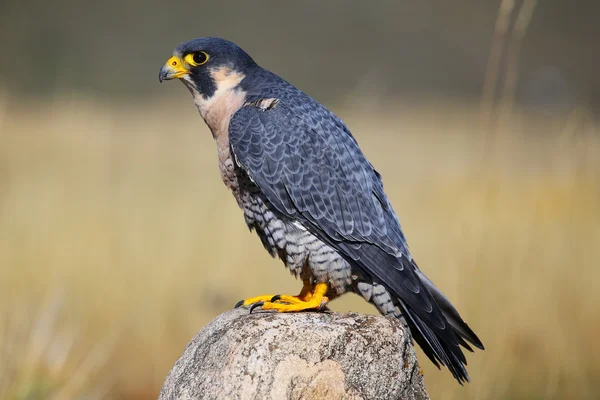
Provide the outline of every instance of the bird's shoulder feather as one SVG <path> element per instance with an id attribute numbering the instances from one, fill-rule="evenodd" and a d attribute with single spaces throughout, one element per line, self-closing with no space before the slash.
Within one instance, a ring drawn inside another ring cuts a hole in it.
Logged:
<path id="1" fill-rule="evenodd" d="M 229 130 L 229 140 L 235 157 L 261 189 L 274 198 L 273 205 L 288 216 L 309 220 L 334 240 L 371 243 L 394 255 L 408 252 L 402 230 L 385 194 L 380 176 L 366 158 L 344 123 L 328 109 L 293 87 L 283 84 L 261 93 L 261 98 L 277 99 L 276 105 L 267 110 L 251 105 L 256 104 L 259 96 L 248 99 L 249 106 L 241 108 L 232 118 Z"/>

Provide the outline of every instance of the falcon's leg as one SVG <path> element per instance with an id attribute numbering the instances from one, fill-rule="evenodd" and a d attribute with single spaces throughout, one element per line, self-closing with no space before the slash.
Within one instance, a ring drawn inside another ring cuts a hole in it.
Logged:
<path id="1" fill-rule="evenodd" d="M 250 310 L 260 306 L 263 310 L 276 310 L 279 312 L 295 312 L 307 310 L 321 310 L 325 308 L 329 300 L 325 295 L 328 290 L 328 283 L 317 283 L 314 287 L 313 292 L 302 297 L 309 300 L 300 300 L 298 296 L 286 296 L 282 295 L 274 296 L 271 301 L 255 303 Z"/>
<path id="2" fill-rule="evenodd" d="M 293 304 L 302 304 L 310 300 L 313 295 L 312 290 L 313 288 L 310 279 L 303 279 L 303 287 L 301 291 L 297 296 L 283 295 L 263 295 L 254 297 L 239 301 L 235 306 L 235 308 L 242 306 L 246 306 L 255 304 L 260 303 L 269 303 L 273 302 Z"/>

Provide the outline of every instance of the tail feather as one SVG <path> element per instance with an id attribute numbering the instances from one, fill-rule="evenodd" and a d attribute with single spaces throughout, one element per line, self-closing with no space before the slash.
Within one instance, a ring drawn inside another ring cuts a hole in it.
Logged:
<path id="1" fill-rule="evenodd" d="M 434 365 L 440 368 L 440 364 L 446 366 L 453 376 L 461 385 L 465 382 L 469 382 L 470 380 L 468 373 L 465 367 L 467 363 L 466 359 L 459 346 L 449 342 L 432 331 L 419 317 L 403 304 L 404 313 L 407 317 L 406 319 L 414 339 L 419 345 Z"/>
<path id="2" fill-rule="evenodd" d="M 458 338 L 459 344 L 463 347 L 470 352 L 474 352 L 470 345 L 466 342 L 460 334 L 459 333 Z"/>
<path id="3" fill-rule="evenodd" d="M 329 241 L 357 271 L 357 275 L 370 278 L 374 284 L 382 285 L 389 294 L 391 300 L 404 317 L 411 331 L 412 336 L 428 357 L 438 367 L 445 365 L 460 384 L 470 381 L 465 367 L 467 362 L 461 346 L 468 350 L 473 351 L 466 341 L 483 350 L 481 341 L 462 319 L 446 297 L 421 273 L 411 257 L 403 254 L 398 256 L 387 253 L 372 243 L 349 244 L 351 243 Z M 383 307 L 379 310 L 384 314 L 389 314 L 389 310 Z"/>
<path id="4" fill-rule="evenodd" d="M 430 293 L 440 308 L 445 318 L 455 331 L 460 337 L 461 345 L 470 351 L 473 351 L 463 339 L 465 339 L 479 349 L 484 350 L 484 347 L 481 341 L 468 325 L 464 322 L 455 308 L 443 293 L 434 285 L 432 281 L 423 274 L 418 267 L 414 269 L 420 280 Z"/>

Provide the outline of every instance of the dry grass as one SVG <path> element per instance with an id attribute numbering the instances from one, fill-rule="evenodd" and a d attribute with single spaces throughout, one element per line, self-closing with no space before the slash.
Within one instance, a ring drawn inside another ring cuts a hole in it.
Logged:
<path id="1" fill-rule="evenodd" d="M 207 322 L 241 298 L 266 292 L 297 292 L 298 286 L 278 261 L 270 259 L 255 236 L 248 233 L 239 210 L 219 179 L 212 140 L 187 98 L 171 106 L 148 105 L 139 109 L 74 97 L 41 104 L 6 102 L 0 113 L 0 399 L 94 399 L 155 399 L 163 379 L 191 336 Z M 600 329 L 600 293 L 595 287 L 600 280 L 600 131 L 580 113 L 569 119 L 541 120 L 519 115 L 502 125 L 492 146 L 486 150 L 478 139 L 476 107 L 441 105 L 402 107 L 388 113 L 372 113 L 367 105 L 342 107 L 337 111 L 347 120 L 370 159 L 379 168 L 419 264 L 455 303 L 488 348 L 468 357 L 472 383 L 463 389 L 454 383 L 447 371 L 439 372 L 420 354 L 429 391 L 434 399 L 593 398 L 600 389 L 600 347 L 595 342 Z M 336 310 L 374 311 L 357 297 L 349 295 L 333 303 Z"/>

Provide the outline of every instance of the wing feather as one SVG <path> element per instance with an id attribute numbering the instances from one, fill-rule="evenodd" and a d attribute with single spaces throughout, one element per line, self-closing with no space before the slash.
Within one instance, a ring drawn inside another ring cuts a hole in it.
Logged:
<path id="1" fill-rule="evenodd" d="M 459 346 L 463 338 L 470 339 L 470 335 L 462 333 L 458 336 L 417 274 L 398 220 L 384 192 L 380 176 L 366 159 L 351 134 L 338 118 L 322 106 L 300 92 L 294 92 L 304 96 L 305 101 L 286 101 L 286 93 L 282 94 L 276 107 L 265 110 L 250 106 L 244 107 L 233 116 L 229 130 L 230 146 L 238 164 L 242 166 L 270 202 L 280 213 L 300 223 L 335 249 L 365 276 L 385 286 L 401 303 L 410 325 L 416 331 L 415 338 L 433 361 L 447 366 L 459 381 L 468 380 L 464 356 Z"/>

